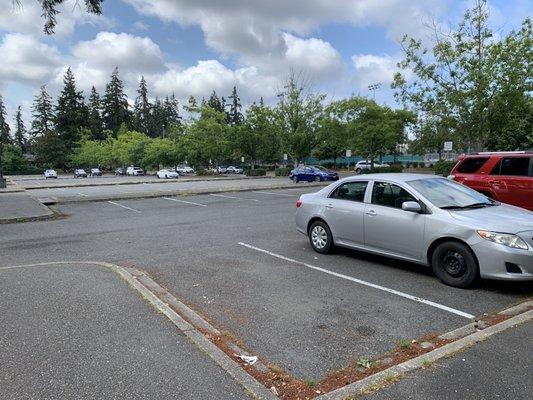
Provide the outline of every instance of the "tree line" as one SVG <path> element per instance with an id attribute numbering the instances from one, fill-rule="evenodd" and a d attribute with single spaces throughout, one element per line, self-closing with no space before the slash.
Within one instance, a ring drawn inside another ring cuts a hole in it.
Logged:
<path id="1" fill-rule="evenodd" d="M 11 136 L 3 102 L 0 95 L 0 130 L 4 132 L 1 140 L 14 161 L 24 153 L 35 154 L 37 165 L 67 168 L 82 165 L 108 167 L 136 164 L 146 167 L 168 166 L 184 162 L 197 166 L 239 161 L 244 156 L 246 164 L 277 163 L 286 155 L 296 164 L 310 156 L 337 161 L 349 148 L 353 153 L 373 159 L 381 154 L 395 153 L 399 145 L 406 144 L 412 153 L 441 152 L 445 141 L 453 141 L 455 151 L 504 150 L 528 149 L 533 147 L 533 40 L 531 19 L 526 18 L 520 29 L 497 38 L 488 25 L 488 6 L 484 0 L 479 0 L 452 32 L 442 33 L 436 24 L 432 29 L 436 44 L 430 50 L 423 48 L 421 41 L 406 36 L 402 43 L 404 58 L 398 66 L 405 71 L 396 74 L 392 87 L 398 102 L 404 108 L 394 109 L 359 95 L 327 103 L 325 94 L 313 92 L 300 74 L 292 73 L 287 77 L 273 105 L 267 105 L 261 97 L 244 110 L 236 86 L 226 98 L 213 91 L 208 98 L 197 99 L 192 96 L 181 106 L 173 94 L 150 101 L 146 80 L 141 75 L 135 99 L 128 100 L 117 68 L 113 72 L 102 96 L 93 87 L 87 99 L 77 87 L 70 67 L 65 72 L 63 87 L 55 103 L 43 86 L 33 101 L 31 125 L 26 129 L 19 106 L 14 119 L 16 128 Z"/>

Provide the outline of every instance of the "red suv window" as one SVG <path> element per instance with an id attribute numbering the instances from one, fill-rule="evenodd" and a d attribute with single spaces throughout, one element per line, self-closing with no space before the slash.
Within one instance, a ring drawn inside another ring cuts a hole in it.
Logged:
<path id="1" fill-rule="evenodd" d="M 489 157 L 468 157 L 470 158 L 465 158 L 461 164 L 457 167 L 457 172 L 462 173 L 476 173 L 489 159 Z"/>
<path id="2" fill-rule="evenodd" d="M 496 175 L 519 176 L 529 176 L 529 169 L 530 157 L 505 157 L 507 158 L 502 158 L 492 171 L 490 175 Z"/>

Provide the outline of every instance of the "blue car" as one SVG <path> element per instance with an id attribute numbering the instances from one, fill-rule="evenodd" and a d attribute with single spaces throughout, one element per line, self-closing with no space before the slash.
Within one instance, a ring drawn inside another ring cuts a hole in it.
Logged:
<path id="1" fill-rule="evenodd" d="M 290 179 L 297 183 L 301 181 L 315 182 L 324 181 L 334 181 L 339 179 L 337 172 L 330 171 L 323 167 L 319 166 L 301 166 L 303 167 L 298 167 L 292 170 L 289 176 Z"/>

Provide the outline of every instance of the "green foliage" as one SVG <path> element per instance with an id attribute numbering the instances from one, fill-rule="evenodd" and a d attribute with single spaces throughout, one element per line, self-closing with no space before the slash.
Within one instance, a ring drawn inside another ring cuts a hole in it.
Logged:
<path id="1" fill-rule="evenodd" d="M 34 147 L 36 159 L 35 160 L 37 165 L 51 167 L 59 167 L 63 168 L 67 165 L 66 150 L 65 144 L 55 131 L 50 131 L 36 138 L 34 143 Z"/>
<path id="2" fill-rule="evenodd" d="M 462 21 L 452 33 L 443 34 L 435 26 L 432 32 L 435 42 L 431 52 L 423 48 L 421 41 L 405 36 L 402 43 L 405 57 L 400 66 L 414 74 L 416 78 L 408 80 L 401 74 L 396 75 L 393 85 L 397 99 L 419 112 L 422 117 L 417 138 L 419 148 L 428 150 L 441 149 L 445 140 L 454 140 L 456 149 L 475 150 L 528 148 L 533 142 L 532 91 L 533 87 L 532 68 L 533 57 L 531 20 L 527 18 L 518 32 L 513 31 L 501 39 L 496 39 L 488 24 L 488 3 L 484 0 L 478 0 L 470 11 L 466 12 Z"/>
<path id="3" fill-rule="evenodd" d="M 58 10 L 59 6 L 66 0 L 42 0 L 38 3 L 40 3 L 42 10 L 42 17 L 45 18 L 44 32 L 47 34 L 53 34 L 57 22 L 56 15 L 61 12 Z M 102 4 L 103 0 L 84 0 L 85 8 L 88 13 L 97 14 L 102 14 Z"/>
<path id="4" fill-rule="evenodd" d="M 27 145 L 26 130 L 22 117 L 21 106 L 18 106 L 17 111 L 15 115 L 15 124 L 14 143 L 21 149 L 22 153 L 26 152 Z"/>
<path id="5" fill-rule="evenodd" d="M 130 113 L 126 94 L 124 93 L 123 84 L 119 77 L 118 66 L 112 73 L 110 82 L 107 84 L 102 104 L 102 118 L 105 129 L 109 129 L 116 135 L 122 124 L 128 125 L 130 121 Z"/>
<path id="6" fill-rule="evenodd" d="M 147 167 L 153 167 L 158 169 L 161 166 L 173 166 L 183 161 L 178 147 L 176 143 L 170 139 L 166 138 L 155 138 L 148 142 L 145 148 L 145 153 L 141 164 Z"/>
<path id="7" fill-rule="evenodd" d="M 404 349 L 408 349 L 411 348 L 412 344 L 410 340 L 405 339 L 401 339 L 399 343 L 400 348 Z"/>
<path id="8" fill-rule="evenodd" d="M 439 161 L 435 164 L 434 168 L 435 170 L 435 174 L 444 176 L 448 176 L 455 165 L 457 163 L 454 161 Z"/>
<path id="9" fill-rule="evenodd" d="M 360 357 L 357 362 L 357 365 L 364 368 L 368 368 L 367 369 L 371 367 L 371 363 L 369 359 L 366 357 Z"/>
<path id="10" fill-rule="evenodd" d="M 277 168 L 275 171 L 275 176 L 289 176 L 292 169 L 293 168 L 289 168 L 284 167 L 280 168 Z"/>
<path id="11" fill-rule="evenodd" d="M 128 165 L 139 164 L 144 167 L 143 162 L 146 153 L 146 149 L 151 140 L 149 137 L 142 133 L 134 131 L 124 131 L 126 132 L 121 132 L 116 140 L 112 141 L 112 149 L 113 159 L 116 165 Z"/>
<path id="12" fill-rule="evenodd" d="M 23 156 L 22 152 L 20 148 L 15 145 L 7 144 L 3 146 L 3 153 L 2 157 L 3 163 L 3 168 L 7 174 L 19 171 L 23 171 L 27 169 L 28 165 L 27 160 Z"/>
<path id="13" fill-rule="evenodd" d="M 75 151 L 71 158 L 71 166 L 74 167 L 80 166 L 105 167 L 113 166 L 113 140 L 104 141 L 86 140 L 81 143 L 81 144 Z"/>
<path id="14" fill-rule="evenodd" d="M 45 86 L 42 86 L 38 94 L 35 96 L 32 108 L 33 116 L 33 120 L 31 125 L 30 138 L 32 142 L 38 138 L 48 135 L 53 131 L 53 124 L 54 116 L 51 96 L 46 91 Z"/>
<path id="15" fill-rule="evenodd" d="M 255 169 L 246 169 L 245 174 L 248 176 L 265 176 L 267 171 L 263 168 L 257 168 Z"/>
<path id="16" fill-rule="evenodd" d="M 0 142 L 4 144 L 7 144 L 11 142 L 10 135 L 9 136 L 10 128 L 7 122 L 7 116 L 6 109 L 4 104 L 2 95 L 0 93 Z"/>

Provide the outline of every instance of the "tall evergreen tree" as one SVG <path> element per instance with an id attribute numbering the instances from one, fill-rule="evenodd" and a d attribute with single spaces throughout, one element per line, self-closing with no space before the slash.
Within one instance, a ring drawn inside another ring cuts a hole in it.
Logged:
<path id="1" fill-rule="evenodd" d="M 243 115 L 241 111 L 242 107 L 239 96 L 238 97 L 236 86 L 234 86 L 232 93 L 229 97 L 231 100 L 229 114 L 228 118 L 230 124 L 234 125 L 238 125 L 242 124 L 243 120 Z"/>
<path id="2" fill-rule="evenodd" d="M 60 138 L 63 142 L 67 151 L 71 151 L 78 140 L 79 130 L 87 124 L 87 109 L 84 103 L 82 92 L 77 90 L 75 82 L 75 78 L 69 66 L 63 78 L 64 86 L 59 96 L 56 108 L 55 119 L 56 131 Z"/>
<path id="3" fill-rule="evenodd" d="M 130 120 L 130 116 L 126 94 L 124 93 L 123 84 L 119 77 L 118 67 L 116 67 L 112 73 L 110 82 L 107 84 L 105 94 L 103 100 L 103 110 L 102 117 L 105 129 L 108 129 L 116 135 L 120 127 L 124 123 L 129 126 Z"/>
<path id="4" fill-rule="evenodd" d="M 26 131 L 24 123 L 22 117 L 21 106 L 18 106 L 15 116 L 15 125 L 14 142 L 21 150 L 24 154 L 27 150 L 27 144 Z"/>
<path id="5" fill-rule="evenodd" d="M 207 100 L 207 105 L 213 109 L 219 112 L 225 112 L 223 103 L 216 93 L 216 91 L 213 91 L 208 101 Z"/>
<path id="6" fill-rule="evenodd" d="M 11 143 L 10 134 L 9 136 L 10 128 L 6 118 L 7 116 L 6 109 L 4 104 L 2 95 L 0 93 L 0 141 L 5 144 L 7 144 Z"/>
<path id="7" fill-rule="evenodd" d="M 146 81 L 143 75 L 141 78 L 137 91 L 138 95 L 135 101 L 134 110 L 134 129 L 145 134 L 149 134 L 151 112 L 152 110 L 152 105 L 148 99 L 148 91 Z"/>
<path id="8" fill-rule="evenodd" d="M 103 130 L 102 113 L 102 109 L 101 100 L 99 95 L 95 87 L 93 85 L 89 99 L 88 108 L 88 121 L 87 125 L 91 132 L 92 138 L 94 140 L 103 140 L 104 138 Z"/>
<path id="9" fill-rule="evenodd" d="M 156 98 L 154 103 L 151 108 L 153 110 L 149 116 L 149 128 L 150 136 L 155 137 L 161 137 L 166 136 L 167 131 L 166 130 L 167 124 L 166 120 L 166 116 L 164 104 L 159 98 Z"/>
<path id="10" fill-rule="evenodd" d="M 181 118 L 179 111 L 179 103 L 174 94 L 174 92 L 170 97 L 166 97 L 164 104 L 165 113 L 167 121 L 166 121 L 168 125 L 174 124 L 175 125 L 181 125 Z"/>
<path id="11" fill-rule="evenodd" d="M 33 116 L 30 133 L 30 140 L 32 141 L 37 138 L 45 135 L 53 131 L 53 125 L 54 115 L 52 101 L 50 96 L 46 91 L 46 87 L 42 86 L 38 94 L 35 96 L 32 108 Z"/>

